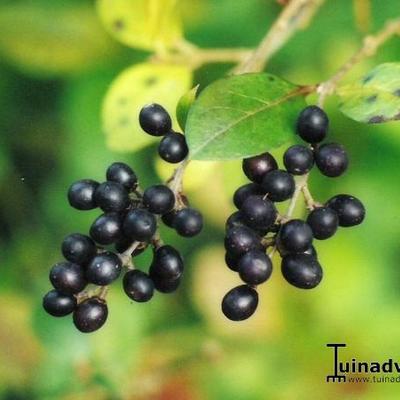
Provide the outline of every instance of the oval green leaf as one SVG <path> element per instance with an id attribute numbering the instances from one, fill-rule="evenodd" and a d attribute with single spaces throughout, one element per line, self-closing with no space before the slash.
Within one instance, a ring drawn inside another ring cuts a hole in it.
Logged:
<path id="1" fill-rule="evenodd" d="M 396 120 L 400 120 L 400 63 L 386 63 L 378 66 L 361 79 L 353 83 L 342 86 L 338 88 L 337 92 L 341 99 L 340 110 L 348 117 L 359 122 L 368 123 L 381 123 Z"/>
<path id="2" fill-rule="evenodd" d="M 168 110 L 175 126 L 177 122 L 174 116 L 177 104 L 181 96 L 190 88 L 192 80 L 192 72 L 188 67 L 177 65 L 142 63 L 133 66 L 122 72 L 111 85 L 105 97 L 102 112 L 103 129 L 106 135 L 108 145 L 113 151 L 126 152 L 137 151 L 152 142 L 155 138 L 143 132 L 139 125 L 138 118 L 140 110 L 144 105 L 155 102 L 160 104 Z"/>
<path id="3" fill-rule="evenodd" d="M 180 127 L 185 132 L 185 128 L 188 114 L 190 109 L 196 98 L 199 85 L 197 85 L 182 96 L 177 105 L 176 112 L 177 119 Z"/>
<path id="4" fill-rule="evenodd" d="M 186 135 L 190 151 L 190 158 L 201 160 L 219 160 L 241 158 L 251 156 L 278 147 L 293 138 L 295 121 L 299 113 L 306 105 L 302 92 L 302 88 L 273 75 L 264 73 L 234 76 L 214 82 L 203 91 L 190 109 L 186 125 Z"/>

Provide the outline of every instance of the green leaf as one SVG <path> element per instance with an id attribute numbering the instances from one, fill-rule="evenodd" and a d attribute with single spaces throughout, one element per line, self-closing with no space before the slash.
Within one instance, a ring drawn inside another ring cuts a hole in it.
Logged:
<path id="1" fill-rule="evenodd" d="M 192 80 L 192 72 L 187 66 L 143 63 L 134 65 L 121 73 L 111 85 L 105 97 L 102 112 L 103 128 L 107 138 L 107 144 L 112 150 L 122 152 L 137 151 L 152 142 L 155 138 L 144 133 L 140 127 L 138 121 L 139 112 L 144 105 L 155 102 L 163 105 L 169 112 L 173 120 L 173 125 L 177 124 L 174 116 L 177 104 L 181 96 L 190 88 Z"/>
<path id="2" fill-rule="evenodd" d="M 178 0 L 97 0 L 97 6 L 98 14 L 108 32 L 117 40 L 131 47 L 152 50 L 159 48 L 171 47 L 174 43 L 182 37 L 182 25 L 179 13 L 177 9 Z"/>
<path id="3" fill-rule="evenodd" d="M 400 63 L 386 63 L 378 66 L 371 71 L 359 81 L 339 87 L 337 92 L 341 99 L 340 110 L 348 117 L 359 122 L 370 123 L 381 123 L 396 120 L 400 120 Z"/>
<path id="4" fill-rule="evenodd" d="M 57 75 L 74 72 L 80 72 L 108 57 L 113 50 L 112 43 L 102 28 L 91 8 L 87 6 L 76 5 L 67 7 L 61 6 L 47 7 L 38 5 L 21 3 L 21 4 L 0 8 L 0 58 L 4 58 L 25 72 L 37 75 Z"/>
<path id="5" fill-rule="evenodd" d="M 199 85 L 197 85 L 189 91 L 182 96 L 177 105 L 176 112 L 176 116 L 180 127 L 184 132 L 188 115 L 189 111 L 197 96 Z"/>
<path id="6" fill-rule="evenodd" d="M 258 154 L 279 146 L 291 139 L 294 134 L 294 125 L 298 114 L 306 105 L 299 87 L 271 74 L 261 73 L 235 76 L 214 82 L 202 92 L 191 108 L 188 117 L 185 134 L 189 145 L 191 159 L 206 160 L 217 160 L 241 158 Z"/>

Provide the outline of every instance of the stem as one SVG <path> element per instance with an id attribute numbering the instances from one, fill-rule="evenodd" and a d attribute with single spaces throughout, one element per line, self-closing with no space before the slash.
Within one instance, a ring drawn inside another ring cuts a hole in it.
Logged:
<path id="1" fill-rule="evenodd" d="M 325 0 L 292 0 L 283 10 L 263 39 L 258 47 L 242 63 L 238 65 L 234 72 L 236 74 L 262 71 L 273 54 L 277 52 L 299 29 L 306 27 L 315 13 Z"/>
<path id="2" fill-rule="evenodd" d="M 183 184 L 183 177 L 186 169 L 190 161 L 187 157 L 175 170 L 172 176 L 168 181 L 168 185 L 175 195 L 178 208 L 185 205 L 182 198 Z"/>

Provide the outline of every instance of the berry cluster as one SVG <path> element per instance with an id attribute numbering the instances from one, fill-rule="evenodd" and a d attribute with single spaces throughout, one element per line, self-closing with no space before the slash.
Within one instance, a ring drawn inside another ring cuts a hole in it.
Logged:
<path id="1" fill-rule="evenodd" d="M 330 177 L 337 177 L 344 173 L 348 166 L 348 158 L 343 146 L 335 143 L 320 144 L 327 136 L 329 122 L 326 113 L 317 106 L 308 106 L 300 113 L 297 123 L 297 133 L 310 146 L 294 145 L 285 151 L 283 158 L 285 169 L 278 169 L 278 164 L 270 152 L 243 160 L 242 166 L 245 174 L 251 182 L 237 189 L 234 194 L 233 201 L 238 210 L 229 217 L 226 224 L 225 248 L 226 252 L 225 260 L 228 267 L 237 272 L 245 284 L 232 289 L 223 297 L 222 310 L 226 317 L 235 321 L 247 319 L 255 312 L 258 304 L 258 294 L 255 287 L 268 280 L 272 272 L 272 256 L 277 248 L 282 258 L 281 269 L 284 277 L 289 283 L 299 288 L 308 289 L 316 287 L 321 281 L 323 273 L 312 239 L 324 240 L 333 236 L 339 226 L 348 227 L 360 224 L 365 216 L 364 206 L 357 198 L 344 194 L 337 195 L 323 204 L 316 203 L 312 198 L 306 186 L 296 186 L 294 176 L 308 174 L 315 164 L 323 175 Z M 295 192 L 302 190 L 310 211 L 306 220 L 288 218 L 279 214 L 274 203 L 291 199 Z M 269 255 L 265 253 L 268 246 L 273 248 Z"/>
<path id="2" fill-rule="evenodd" d="M 43 297 L 43 307 L 51 316 L 60 317 L 73 313 L 73 322 L 80 332 L 91 332 L 100 328 L 106 322 L 108 310 L 105 298 L 107 287 L 119 277 L 124 267 L 128 268 L 123 279 L 123 290 L 133 300 L 139 302 L 147 302 L 153 297 L 154 289 L 163 293 L 174 292 L 179 286 L 184 267 L 181 255 L 173 246 L 163 245 L 158 232 L 158 223 L 161 219 L 166 225 L 175 229 L 177 233 L 185 237 L 195 236 L 201 231 L 203 224 L 202 216 L 197 210 L 189 207 L 186 199 L 180 191 L 173 190 L 168 185 L 154 185 L 141 192 L 136 174 L 127 164 L 116 162 L 109 166 L 106 172 L 106 181 L 101 183 L 88 179 L 79 180 L 71 185 L 68 191 L 68 199 L 71 206 L 79 210 L 90 210 L 98 207 L 104 212 L 91 224 L 89 236 L 77 233 L 67 235 L 62 244 L 62 253 L 66 260 L 55 264 L 50 270 L 50 281 L 54 288 Z M 161 106 L 151 105 L 142 109 L 140 116 L 140 124 L 145 131 L 153 135 L 164 135 L 159 148 L 159 152 L 165 160 L 175 163 L 183 160 L 187 154 L 187 146 L 183 135 L 171 132 L 171 120 L 168 114 Z M 153 258 L 148 273 L 135 269 L 132 258 L 140 254 L 151 245 L 153 249 Z M 86 287 L 90 284 L 96 287 L 91 291 Z"/>

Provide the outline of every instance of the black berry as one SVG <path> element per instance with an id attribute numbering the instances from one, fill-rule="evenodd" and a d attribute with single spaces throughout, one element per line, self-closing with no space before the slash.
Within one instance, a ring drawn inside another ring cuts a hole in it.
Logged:
<path id="1" fill-rule="evenodd" d="M 337 213 L 331 208 L 327 207 L 318 207 L 311 211 L 307 219 L 307 223 L 311 228 L 315 239 L 323 240 L 333 236 L 337 229 L 339 221 Z"/>
<path id="2" fill-rule="evenodd" d="M 108 181 L 100 184 L 96 190 L 95 195 L 95 200 L 98 205 L 103 211 L 108 212 L 119 212 L 124 210 L 128 207 L 129 203 L 129 196 L 127 190 L 120 183 Z"/>
<path id="3" fill-rule="evenodd" d="M 76 294 L 82 291 L 85 287 L 87 283 L 85 277 L 84 270 L 80 265 L 66 261 L 55 264 L 52 268 L 49 275 L 50 281 L 56 290 L 62 293 L 67 294 Z"/>
<path id="4" fill-rule="evenodd" d="M 95 331 L 102 327 L 106 321 L 108 316 L 108 308 L 104 300 L 97 298 L 89 298 L 78 305 L 73 315 L 73 321 L 77 329 L 83 333 L 87 333 Z"/>
<path id="5" fill-rule="evenodd" d="M 294 145 L 289 147 L 284 154 L 283 159 L 284 165 L 288 172 L 294 175 L 301 175 L 305 174 L 311 170 L 314 164 L 314 155 L 311 149 L 305 146 L 301 145 Z"/>
<path id="6" fill-rule="evenodd" d="M 63 240 L 61 248 L 62 248 L 62 253 L 67 260 L 73 263 L 83 265 L 87 263 L 96 253 L 96 248 L 95 244 L 91 238 L 87 236 L 78 233 L 74 233 L 69 235 Z"/>
<path id="7" fill-rule="evenodd" d="M 249 196 L 244 202 L 240 210 L 243 218 L 250 227 L 256 228 L 267 229 L 273 225 L 276 219 L 277 215 L 277 211 L 272 201 L 261 196 Z"/>
<path id="8" fill-rule="evenodd" d="M 238 271 L 241 278 L 245 283 L 252 285 L 256 285 L 260 284 L 264 282 L 271 276 L 272 270 L 272 263 L 270 259 L 263 251 L 257 250 L 251 250 L 240 258 L 238 265 Z"/>
<path id="9" fill-rule="evenodd" d="M 226 231 L 227 231 L 232 228 L 237 227 L 246 226 L 246 222 L 241 212 L 239 211 L 237 211 L 235 212 L 229 216 L 226 222 L 225 227 Z"/>
<path id="10" fill-rule="evenodd" d="M 253 183 L 249 183 L 238 188 L 235 192 L 233 198 L 234 205 L 239 209 L 241 208 L 245 200 L 249 197 L 253 195 L 263 195 L 266 193 L 265 192 L 261 186 L 257 184 Z"/>
<path id="11" fill-rule="evenodd" d="M 348 160 L 347 154 L 342 145 L 333 143 L 322 145 L 315 150 L 315 157 L 316 165 L 323 175 L 330 177 L 337 177 L 343 174 L 347 169 L 349 161 Z"/>
<path id="12" fill-rule="evenodd" d="M 93 240 L 102 245 L 106 245 L 111 244 L 115 242 L 122 237 L 122 217 L 117 213 L 114 212 L 101 215 L 94 221 L 90 229 L 90 235 Z"/>
<path id="13" fill-rule="evenodd" d="M 175 219 L 176 215 L 176 210 L 172 210 L 172 211 L 162 215 L 161 219 L 165 225 L 171 228 L 174 228 Z"/>
<path id="14" fill-rule="evenodd" d="M 230 290 L 224 297 L 222 301 L 222 310 L 225 316 L 229 319 L 233 321 L 239 321 L 244 320 L 250 317 L 255 311 L 258 305 L 258 293 L 252 288 L 246 285 L 241 285 Z"/>
<path id="15" fill-rule="evenodd" d="M 104 286 L 108 285 L 119 277 L 122 268 L 122 264 L 120 258 L 115 254 L 111 252 L 105 252 L 95 256 L 90 262 L 87 267 L 86 276 L 89 282 L 97 285 Z"/>
<path id="16" fill-rule="evenodd" d="M 231 254 L 235 256 L 241 256 L 251 250 L 256 249 L 262 250 L 261 239 L 253 230 L 247 227 L 243 226 L 244 227 L 236 227 L 229 230 L 226 235 L 225 240 L 225 249 Z"/>
<path id="17" fill-rule="evenodd" d="M 321 281 L 323 274 L 322 268 L 316 258 L 307 254 L 289 254 L 282 259 L 282 273 L 285 279 L 291 284 L 299 288 L 306 289 L 311 289 L 317 286 Z"/>
<path id="18" fill-rule="evenodd" d="M 137 270 L 131 270 L 126 273 L 123 280 L 123 287 L 126 294 L 133 300 L 137 302 L 146 302 L 150 300 L 153 296 L 154 292 L 154 283 L 147 274 L 141 271 Z"/>
<path id="19" fill-rule="evenodd" d="M 280 231 L 279 238 L 279 242 L 282 247 L 288 252 L 301 253 L 305 252 L 312 244 L 313 236 L 312 231 L 309 225 L 303 221 L 298 219 L 294 219 L 287 222 L 283 225 Z"/>
<path id="20" fill-rule="evenodd" d="M 295 189 L 295 182 L 293 176 L 289 173 L 285 171 L 281 170 L 274 170 L 265 175 L 263 180 L 262 185 L 264 192 L 268 194 L 268 198 L 273 201 L 276 202 L 284 201 L 292 197 Z"/>
<path id="21" fill-rule="evenodd" d="M 143 198 L 143 203 L 146 208 L 152 213 L 157 214 L 165 214 L 169 212 L 174 208 L 175 202 L 175 195 L 169 187 L 165 185 L 155 185 L 148 188 L 144 191 Z"/>
<path id="22" fill-rule="evenodd" d="M 68 191 L 68 196 L 69 204 L 73 207 L 79 210 L 88 210 L 93 209 L 97 207 L 94 197 L 94 193 L 99 185 L 99 183 L 93 180 L 88 179 L 84 179 L 76 182 L 71 185 Z"/>
<path id="23" fill-rule="evenodd" d="M 131 167 L 124 163 L 120 162 L 115 162 L 109 166 L 106 172 L 106 177 L 107 181 L 111 181 L 116 182 L 124 186 L 128 190 L 132 190 L 136 188 L 138 181 L 137 177 L 135 173 L 131 168 Z"/>
<path id="24" fill-rule="evenodd" d="M 160 142 L 158 149 L 158 153 L 162 159 L 170 163 L 178 163 L 182 161 L 187 157 L 188 153 L 188 148 L 185 137 L 181 133 L 170 132 L 164 136 Z"/>
<path id="25" fill-rule="evenodd" d="M 176 215 L 174 219 L 174 227 L 179 235 L 186 237 L 192 237 L 200 233 L 203 227 L 203 218 L 200 212 L 195 209 L 191 208 L 185 208 L 177 211 Z"/>
<path id="26" fill-rule="evenodd" d="M 155 251 L 154 256 L 149 272 L 151 276 L 156 276 L 168 280 L 175 280 L 181 277 L 184 267 L 183 261 L 181 255 L 173 246 L 165 245 L 160 247 Z"/>
<path id="27" fill-rule="evenodd" d="M 237 272 L 238 270 L 240 257 L 230 254 L 232 253 L 226 252 L 225 255 L 225 262 L 228 267 L 233 271 Z"/>
<path id="28" fill-rule="evenodd" d="M 243 171 L 248 178 L 252 181 L 256 183 L 261 183 L 265 175 L 269 172 L 278 168 L 278 164 L 274 158 L 270 153 L 267 152 L 260 155 L 244 159 L 242 163 L 242 167 Z"/>
<path id="29" fill-rule="evenodd" d="M 126 217 L 123 224 L 123 228 L 125 235 L 133 240 L 141 242 L 146 242 L 150 240 L 155 233 L 157 228 L 157 222 L 155 216 L 148 211 L 144 209 L 136 209 L 129 212 Z"/>
<path id="30" fill-rule="evenodd" d="M 297 123 L 297 132 L 303 140 L 309 143 L 318 143 L 322 141 L 326 136 L 328 131 L 329 121 L 328 117 L 324 111 L 320 108 L 316 106 L 308 106 L 301 112 L 298 118 Z"/>
<path id="31" fill-rule="evenodd" d="M 150 272 L 150 276 L 154 284 L 155 289 L 160 292 L 163 293 L 171 293 L 177 290 L 180 284 L 181 280 L 181 278 L 173 279 L 168 279 L 161 277 L 158 275 L 152 275 Z"/>
<path id="32" fill-rule="evenodd" d="M 340 194 L 332 198 L 327 202 L 327 206 L 333 209 L 337 213 L 339 220 L 339 225 L 343 227 L 348 227 L 357 225 L 362 223 L 365 217 L 365 209 L 361 201 L 353 196 L 344 194 Z"/>
<path id="33" fill-rule="evenodd" d="M 56 290 L 51 290 L 44 296 L 43 301 L 43 307 L 47 313 L 51 315 L 56 317 L 60 317 L 65 316 L 73 312 L 77 304 L 76 298 L 71 295 L 62 294 Z"/>
<path id="34" fill-rule="evenodd" d="M 170 116 L 166 110 L 162 106 L 158 104 L 151 104 L 142 108 L 139 115 L 139 120 L 141 128 L 147 133 L 154 136 L 161 136 L 166 134 L 170 131 L 172 126 L 172 122 Z"/>

